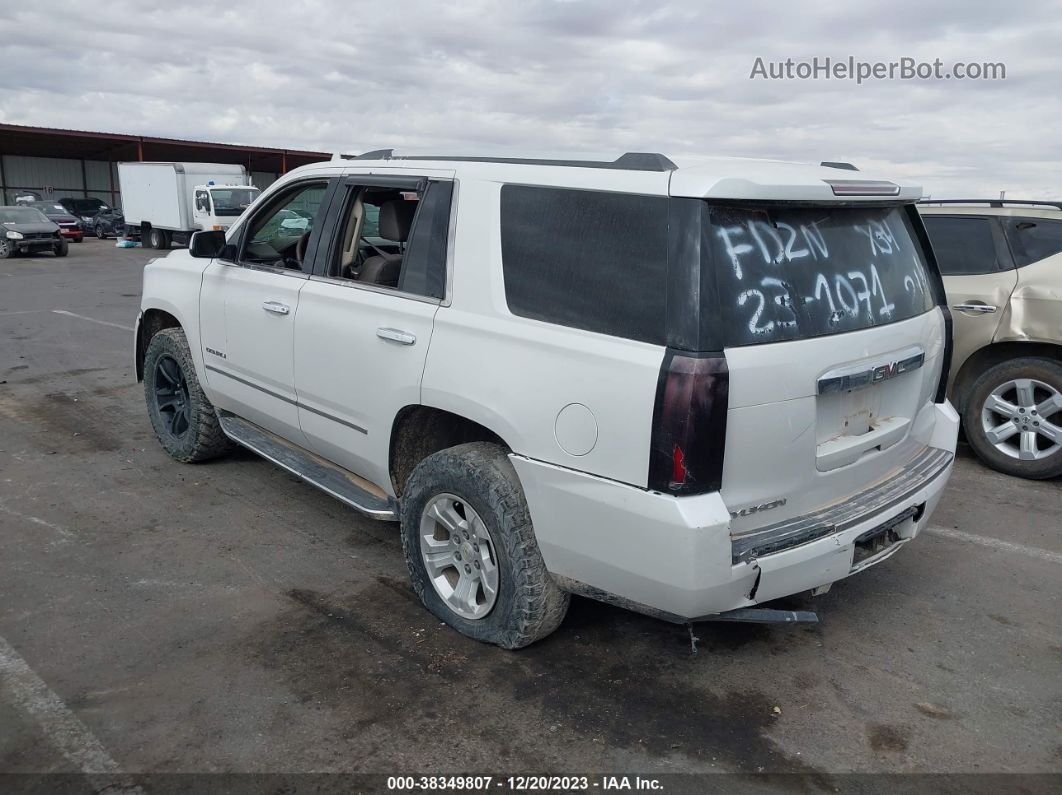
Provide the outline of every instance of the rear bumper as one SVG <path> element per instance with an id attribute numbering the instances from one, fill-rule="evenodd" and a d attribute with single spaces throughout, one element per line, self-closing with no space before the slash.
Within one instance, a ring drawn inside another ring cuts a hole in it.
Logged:
<path id="1" fill-rule="evenodd" d="M 911 541 L 928 523 L 951 474 L 959 418 L 949 403 L 934 406 L 934 424 L 927 446 L 912 463 L 934 459 L 936 464 L 913 476 L 887 500 L 872 501 L 875 485 L 846 503 L 849 512 L 827 532 L 799 538 L 794 546 L 774 551 L 737 554 L 738 540 L 731 537 L 729 511 L 718 493 L 678 499 L 514 455 L 512 459 L 526 494 L 538 543 L 548 569 L 563 588 L 672 621 L 688 621 L 760 603 L 830 584 L 883 560 Z M 879 548 L 866 541 L 866 536 L 887 534 L 891 542 Z M 883 493 L 896 484 L 889 478 L 876 486 Z"/>
<path id="2" fill-rule="evenodd" d="M 82 240 L 84 233 L 80 228 L 63 228 L 61 231 L 62 237 L 69 240 Z"/>

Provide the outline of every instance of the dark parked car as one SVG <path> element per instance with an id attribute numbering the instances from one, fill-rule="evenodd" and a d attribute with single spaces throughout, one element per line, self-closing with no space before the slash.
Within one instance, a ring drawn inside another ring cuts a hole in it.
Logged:
<path id="1" fill-rule="evenodd" d="M 84 235 L 79 219 L 70 213 L 67 209 L 57 202 L 49 201 L 35 202 L 30 206 L 38 210 L 59 227 L 64 238 L 76 243 L 82 242 Z"/>
<path id="2" fill-rule="evenodd" d="M 102 210 L 93 218 L 88 221 L 89 226 L 85 231 L 91 231 L 100 239 L 105 239 L 108 235 L 119 236 L 123 235 L 125 230 L 124 217 L 119 209 L 107 208 Z"/>
<path id="3" fill-rule="evenodd" d="M 112 209 L 107 204 L 98 198 L 92 197 L 83 198 L 65 197 L 55 202 L 61 205 L 72 215 L 80 220 L 83 232 L 87 234 L 95 231 L 94 221 L 96 216 L 101 212 Z"/>
<path id="4" fill-rule="evenodd" d="M 38 253 L 44 251 L 51 251 L 57 256 L 66 256 L 68 252 L 68 244 L 58 225 L 51 221 L 35 207 L 17 206 L 2 206 L 0 210 L 0 227 L 3 231 L 0 235 L 0 258 L 9 258 L 20 252 Z"/>

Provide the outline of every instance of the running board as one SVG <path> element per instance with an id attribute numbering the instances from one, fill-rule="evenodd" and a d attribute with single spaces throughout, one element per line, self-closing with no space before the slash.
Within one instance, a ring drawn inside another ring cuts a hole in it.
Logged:
<path id="1" fill-rule="evenodd" d="M 231 440 L 310 483 L 370 518 L 388 521 L 398 521 L 397 502 L 372 483 L 309 452 L 241 418 L 226 412 L 219 412 L 219 419 L 222 430 Z"/>

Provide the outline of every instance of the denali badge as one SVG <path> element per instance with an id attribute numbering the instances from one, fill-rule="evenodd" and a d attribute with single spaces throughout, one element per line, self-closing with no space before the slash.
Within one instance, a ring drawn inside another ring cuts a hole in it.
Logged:
<path id="1" fill-rule="evenodd" d="M 227 359 L 227 355 L 223 352 L 204 346 L 204 350 L 208 353 L 223 359 Z"/>
<path id="2" fill-rule="evenodd" d="M 730 511 L 731 518 L 738 518 L 779 507 L 786 504 L 787 498 L 781 498 L 775 500 L 757 505 L 745 507 L 737 511 Z"/>
<path id="3" fill-rule="evenodd" d="M 919 347 L 913 347 L 900 352 L 897 359 L 869 367 L 861 365 L 835 369 L 824 374 L 818 381 L 818 395 L 841 392 L 868 386 L 881 382 L 922 367 L 925 360 L 925 352 Z"/>

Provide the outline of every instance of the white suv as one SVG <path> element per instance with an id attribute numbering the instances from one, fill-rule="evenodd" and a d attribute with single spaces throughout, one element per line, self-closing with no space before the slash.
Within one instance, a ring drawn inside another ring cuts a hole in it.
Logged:
<path id="1" fill-rule="evenodd" d="M 388 150 L 299 168 L 272 185 L 227 233 L 199 232 L 190 247 L 146 266 L 135 362 L 154 429 L 167 452 L 182 462 L 202 461 L 242 444 L 374 518 L 399 521 L 413 587 L 431 612 L 468 636 L 514 649 L 544 637 L 561 623 L 572 592 L 676 621 L 779 617 L 761 603 L 830 584 L 890 556 L 924 528 L 951 472 L 959 419 L 944 395 L 950 342 L 940 278 L 915 206 L 921 190 L 863 177 L 847 168 L 712 158 L 681 168 L 663 155 L 632 153 L 610 162 L 395 156 Z"/>

